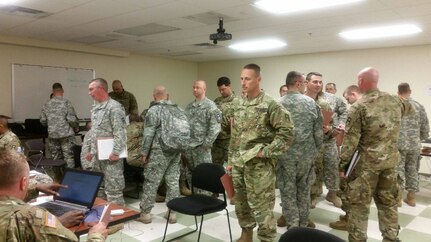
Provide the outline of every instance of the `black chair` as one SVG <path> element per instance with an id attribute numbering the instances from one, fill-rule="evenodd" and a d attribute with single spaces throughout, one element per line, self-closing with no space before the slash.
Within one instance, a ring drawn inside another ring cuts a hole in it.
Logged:
<path id="1" fill-rule="evenodd" d="M 198 231 L 197 216 L 201 216 L 200 226 L 199 230 L 198 241 L 200 240 L 204 215 L 221 211 L 226 209 L 230 240 L 232 242 L 232 237 L 229 216 L 229 212 L 227 209 L 227 203 L 225 191 L 220 179 L 225 173 L 224 167 L 220 165 L 211 163 L 202 163 L 195 167 L 192 173 L 192 188 L 199 188 L 214 193 L 223 194 L 223 200 L 208 195 L 192 193 L 192 195 L 173 199 L 167 203 L 168 211 L 168 219 L 172 210 L 180 213 L 194 216 L 195 220 L 195 230 L 186 233 L 169 240 L 170 241 L 180 238 Z M 167 218 L 163 241 L 165 241 L 165 239 L 169 222 Z"/>
<path id="2" fill-rule="evenodd" d="M 82 145 L 73 144 L 72 149 L 74 157 L 75 168 L 80 168 L 82 167 L 81 162 L 81 155 Z"/>
<path id="3" fill-rule="evenodd" d="M 30 166 L 36 169 L 40 166 L 46 174 L 48 174 L 47 173 L 44 167 L 62 167 L 67 163 L 63 160 L 55 160 L 46 158 L 44 153 L 45 149 L 45 144 L 39 139 L 35 139 L 31 140 L 26 140 L 25 144 L 27 148 L 27 153 L 28 159 Z"/>
<path id="4" fill-rule="evenodd" d="M 292 227 L 294 228 L 289 228 L 288 231 L 283 234 L 280 238 L 279 242 L 317 242 L 315 241 L 322 242 L 345 242 L 344 240 L 336 236 L 321 230 L 311 228 L 303 227 Z"/>

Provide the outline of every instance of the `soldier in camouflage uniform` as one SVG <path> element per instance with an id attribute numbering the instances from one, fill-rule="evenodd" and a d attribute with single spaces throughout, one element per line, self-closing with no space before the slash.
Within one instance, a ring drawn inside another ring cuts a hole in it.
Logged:
<path id="1" fill-rule="evenodd" d="M 142 153 L 142 159 L 145 164 L 144 174 L 145 178 L 143 186 L 143 193 L 140 204 L 141 214 L 137 220 L 146 223 L 151 223 L 152 221 L 150 212 L 154 206 L 156 196 L 158 187 L 164 176 L 167 186 L 166 202 L 179 196 L 179 182 L 180 170 L 179 166 L 180 158 L 180 151 L 163 151 L 161 145 L 161 122 L 162 116 L 161 112 L 166 105 L 173 105 L 171 101 L 167 100 L 168 96 L 167 90 L 162 86 L 158 86 L 154 89 L 153 94 L 155 104 L 150 108 L 145 116 L 145 126 L 141 151 Z M 176 223 L 176 215 L 172 211 L 168 219 L 170 223 Z"/>
<path id="2" fill-rule="evenodd" d="M 189 104 L 187 106 L 185 110 L 187 116 L 189 120 L 191 136 L 190 146 L 191 148 L 185 151 L 185 155 L 188 162 L 188 167 L 191 171 L 187 175 L 188 184 L 191 184 L 191 173 L 196 166 L 202 163 L 212 163 L 211 150 L 212 146 L 220 131 L 222 116 L 221 112 L 217 107 L 215 103 L 206 97 L 206 83 L 202 80 L 198 80 L 194 82 L 193 89 L 193 95 L 195 96 L 195 100 Z"/>
<path id="3" fill-rule="evenodd" d="M 307 74 L 307 94 L 318 102 L 322 99 L 330 105 L 332 113 L 334 112 L 330 127 L 323 127 L 325 135 L 323 146 L 323 176 L 319 174 L 316 178 L 318 184 L 322 177 L 328 190 L 326 200 L 333 203 L 337 207 L 341 207 L 341 201 L 336 192 L 339 190 L 339 178 L 337 173 L 338 161 L 338 153 L 335 138 L 344 128 L 347 112 L 346 104 L 339 98 L 332 94 L 328 93 L 322 92 L 323 87 L 322 74 L 315 72 L 311 72 Z"/>
<path id="4" fill-rule="evenodd" d="M 123 173 L 123 161 L 119 159 L 119 155 L 126 147 L 127 138 L 126 129 L 125 114 L 124 109 L 121 104 L 109 97 L 107 92 L 108 88 L 107 82 L 102 78 L 97 78 L 89 82 L 89 94 L 95 101 L 91 113 L 92 126 L 90 132 L 89 142 L 90 146 L 90 152 L 86 154 L 86 160 L 90 161 L 94 159 L 93 170 L 103 172 L 104 174 L 104 184 L 99 190 L 98 196 L 106 199 L 110 202 L 116 203 L 120 205 L 124 205 L 123 191 L 125 184 Z M 113 149 L 107 160 L 99 160 L 97 157 L 97 139 L 103 137 L 113 137 Z"/>
<path id="5" fill-rule="evenodd" d="M 3 150 L 17 150 L 20 146 L 20 141 L 18 137 L 10 130 L 8 126 L 8 122 L 6 117 L 2 115 L 0 115 L 0 151 Z"/>
<path id="6" fill-rule="evenodd" d="M 286 80 L 286 84 L 288 88 L 286 95 L 282 97 L 280 102 L 289 112 L 295 125 L 295 139 L 287 152 L 280 156 L 276 167 L 277 183 L 280 190 L 282 215 L 276 223 L 280 226 L 282 220 L 288 228 L 295 227 L 306 227 L 308 222 L 310 203 L 310 188 L 315 179 L 314 161 L 320 150 L 323 142 L 322 117 L 320 109 L 313 99 L 303 94 L 305 90 L 305 78 L 302 73 L 294 71 L 288 73 Z"/>
<path id="7" fill-rule="evenodd" d="M 137 114 L 138 114 L 138 105 L 136 99 L 133 94 L 127 91 L 125 91 L 120 80 L 114 80 L 112 83 L 112 87 L 113 91 L 109 92 L 109 96 L 113 99 L 118 102 L 123 106 L 125 110 L 125 114 L 128 115 L 132 113 Z"/>
<path id="8" fill-rule="evenodd" d="M 232 172 L 233 181 L 235 192 L 235 211 L 242 230 L 241 238 L 237 242 L 252 242 L 253 228 L 258 225 L 257 235 L 261 241 L 273 241 L 276 235 L 276 224 L 273 212 L 275 201 L 275 167 L 279 156 L 288 149 L 294 138 L 294 128 L 289 112 L 278 102 L 261 90 L 260 85 L 261 78 L 259 65 L 249 64 L 242 69 L 241 76 L 242 90 L 248 94 L 244 99 L 238 99 L 238 103 L 235 107 L 232 123 L 232 128 L 227 170 Z"/>
<path id="9" fill-rule="evenodd" d="M 48 127 L 48 145 L 50 153 L 53 159 L 65 159 L 68 168 L 74 168 L 75 166 L 74 156 L 72 148 L 75 142 L 74 131 L 79 131 L 79 123 L 74 109 L 70 101 L 64 98 L 63 97 L 64 91 L 60 83 L 54 83 L 52 87 L 53 91 L 53 98 L 48 101 L 42 108 L 40 119 L 41 124 Z"/>
<path id="10" fill-rule="evenodd" d="M 9 176 L 0 176 L 0 241 L 17 241 L 64 242 L 79 241 L 74 233 L 63 226 L 61 222 L 53 215 L 44 209 L 34 206 L 29 205 L 23 201 L 27 193 L 29 174 L 29 168 L 25 157 L 14 151 L 0 151 L 0 168 Z M 106 225 L 101 223 L 91 228 L 87 240 L 93 242 L 105 240 L 107 234 Z"/>
<path id="11" fill-rule="evenodd" d="M 415 195 L 419 190 L 417 163 L 420 158 L 421 140 L 427 139 L 429 135 L 429 124 L 426 112 L 424 106 L 411 98 L 411 90 L 408 83 L 402 83 L 398 85 L 398 95 L 403 98 L 408 100 L 408 101 L 415 109 L 415 114 L 404 117 L 401 121 L 401 128 L 398 143 L 398 149 L 400 153 L 400 162 L 398 166 L 398 170 L 400 187 L 400 203 L 401 201 L 404 189 L 408 191 L 407 197 L 403 200 L 410 206 L 416 206 L 416 200 Z"/>
<path id="12" fill-rule="evenodd" d="M 377 87 L 379 74 L 375 68 L 369 67 L 360 71 L 358 75 L 358 85 L 363 97 L 351 106 L 346 124 L 346 132 L 341 153 L 339 167 L 340 177 L 343 177 L 353 153 L 358 150 L 360 154 L 360 158 L 352 173 L 348 178 L 348 192 L 350 200 L 350 211 L 348 219 L 349 242 L 367 242 L 367 226 L 371 200 L 374 199 L 378 212 L 379 226 L 384 242 L 399 241 L 398 236 L 399 228 L 397 207 L 398 189 L 396 168 L 399 161 L 399 156 L 397 144 L 400 128 L 401 118 L 406 115 L 410 115 L 414 110 L 411 104 L 398 97 L 379 91 Z"/>
<path id="13" fill-rule="evenodd" d="M 139 115 L 132 113 L 129 117 L 130 122 L 126 129 L 127 133 L 127 142 L 128 156 L 126 161 L 130 166 L 139 167 L 144 167 L 144 163 L 142 161 L 141 147 L 142 145 L 144 125 L 143 121 Z"/>
<path id="14" fill-rule="evenodd" d="M 211 152 L 212 158 L 213 163 L 216 163 L 222 165 L 228 160 L 228 150 L 230 139 L 230 120 L 233 114 L 233 101 L 236 97 L 231 88 L 231 82 L 229 78 L 225 77 L 220 77 L 217 81 L 217 85 L 221 96 L 215 99 L 214 102 L 222 113 L 221 130 L 213 144 Z"/>

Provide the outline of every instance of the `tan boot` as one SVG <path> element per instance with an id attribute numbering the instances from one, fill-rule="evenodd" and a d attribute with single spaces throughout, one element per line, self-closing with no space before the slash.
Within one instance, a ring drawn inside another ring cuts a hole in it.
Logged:
<path id="1" fill-rule="evenodd" d="M 332 229 L 347 231 L 347 221 L 345 220 L 340 220 L 338 221 L 337 221 L 329 223 L 329 227 L 334 228 Z"/>
<path id="2" fill-rule="evenodd" d="M 180 183 L 180 191 L 182 195 L 186 196 L 190 196 L 192 194 L 191 190 L 187 187 L 185 179 L 184 181 L 183 179 Z"/>
<path id="3" fill-rule="evenodd" d="M 163 196 L 162 196 L 158 194 L 156 194 L 156 196 L 155 200 L 158 204 L 159 203 L 165 202 L 165 198 L 167 197 Z"/>
<path id="4" fill-rule="evenodd" d="M 316 207 L 317 203 L 317 196 L 315 195 L 311 195 L 310 198 L 310 208 L 313 209 Z"/>
<path id="5" fill-rule="evenodd" d="M 399 200 L 398 198 L 398 205 L 396 206 L 401 207 L 402 207 L 402 201 L 403 201 L 401 197 Z"/>
<path id="6" fill-rule="evenodd" d="M 307 227 L 310 228 L 316 228 L 316 224 L 314 223 L 315 222 L 310 219 L 308 219 L 308 222 Z"/>
<path id="7" fill-rule="evenodd" d="M 416 205 L 415 191 L 408 191 L 407 197 L 408 198 L 404 199 L 404 202 L 408 204 L 410 206 L 415 207 Z"/>
<path id="8" fill-rule="evenodd" d="M 244 229 L 243 227 L 242 231 L 241 236 L 236 242 L 253 242 L 253 230 L 251 229 Z"/>
<path id="9" fill-rule="evenodd" d="M 165 220 L 166 218 L 170 224 L 173 224 L 177 222 L 176 213 L 177 212 L 171 211 L 171 212 L 168 219 L 168 215 L 168 211 L 167 211 L 164 216 Z"/>
<path id="10" fill-rule="evenodd" d="M 141 212 L 140 217 L 135 220 L 143 223 L 146 224 L 148 224 L 152 222 L 151 214 L 149 213 L 148 213 Z"/>
<path id="11" fill-rule="evenodd" d="M 285 227 L 287 226 L 286 221 L 283 215 L 281 215 L 277 220 L 277 226 L 280 227 Z"/>
<path id="12" fill-rule="evenodd" d="M 340 198 L 336 195 L 336 191 L 331 190 L 329 191 L 328 192 L 328 193 L 326 197 L 326 200 L 332 203 L 333 203 L 334 206 L 338 208 L 341 208 L 342 202 Z"/>
<path id="13" fill-rule="evenodd" d="M 119 223 L 121 224 L 114 225 L 108 228 L 108 235 L 114 234 L 115 233 L 123 229 L 124 227 L 124 223 Z"/>

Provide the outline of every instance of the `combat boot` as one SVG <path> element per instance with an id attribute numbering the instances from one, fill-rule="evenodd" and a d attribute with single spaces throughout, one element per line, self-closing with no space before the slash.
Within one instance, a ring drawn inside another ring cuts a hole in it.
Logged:
<path id="1" fill-rule="evenodd" d="M 186 196 L 190 196 L 192 194 L 191 190 L 187 187 L 185 179 L 184 181 L 183 179 L 180 183 L 180 191 L 182 195 Z"/>
<path id="2" fill-rule="evenodd" d="M 158 203 L 166 202 L 165 201 L 166 197 L 158 194 L 156 194 L 155 202 L 156 201 Z"/>
<path id="3" fill-rule="evenodd" d="M 146 224 L 148 224 L 152 222 L 151 214 L 149 213 L 148 213 L 141 212 L 140 217 L 135 220 L 143 223 Z"/>
<path id="4" fill-rule="evenodd" d="M 334 206 L 338 208 L 341 208 L 342 202 L 340 198 L 336 195 L 336 191 L 331 190 L 329 191 L 328 192 L 328 193 L 326 197 L 326 200 L 332 203 L 333 203 Z"/>
<path id="5" fill-rule="evenodd" d="M 347 215 L 340 215 L 339 219 L 338 221 L 329 223 L 329 227 L 334 228 L 332 229 L 347 231 L 347 221 L 348 223 Z"/>
<path id="6" fill-rule="evenodd" d="M 170 224 L 173 224 L 177 222 L 176 213 L 173 211 L 172 210 L 170 214 L 168 219 L 168 211 L 167 211 L 164 216 L 165 220 L 166 218 Z"/>
<path id="7" fill-rule="evenodd" d="M 314 223 L 315 222 L 310 219 L 308 219 L 308 222 L 307 227 L 310 228 L 316 228 L 316 224 Z"/>
<path id="8" fill-rule="evenodd" d="M 283 215 L 281 215 L 277 220 L 277 226 L 279 227 L 283 227 L 287 226 L 286 221 Z"/>
<path id="9" fill-rule="evenodd" d="M 119 223 L 121 224 L 114 225 L 108 228 L 108 235 L 114 234 L 115 233 L 123 229 L 124 227 L 124 223 Z"/>
<path id="10" fill-rule="evenodd" d="M 416 205 L 415 191 L 408 191 L 407 197 L 408 198 L 404 199 L 404 202 L 408 204 L 410 206 L 415 207 Z"/>
<path id="11" fill-rule="evenodd" d="M 253 229 L 244 229 L 243 227 L 242 231 L 241 236 L 236 242 L 253 242 Z"/>
<path id="12" fill-rule="evenodd" d="M 311 195 L 310 198 L 310 208 L 313 209 L 316 207 L 317 203 L 317 196 L 315 195 Z"/>

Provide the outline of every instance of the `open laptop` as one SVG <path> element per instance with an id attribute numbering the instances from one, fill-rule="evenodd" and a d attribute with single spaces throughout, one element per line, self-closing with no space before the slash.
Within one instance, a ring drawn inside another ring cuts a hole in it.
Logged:
<path id="1" fill-rule="evenodd" d="M 61 196 L 54 196 L 54 200 L 37 205 L 46 209 L 50 212 L 58 217 L 71 210 L 78 210 L 87 213 L 92 207 L 103 179 L 103 173 L 91 171 L 72 169 L 66 168 L 61 184 L 69 186 L 66 188 L 61 188 L 57 191 Z"/>

